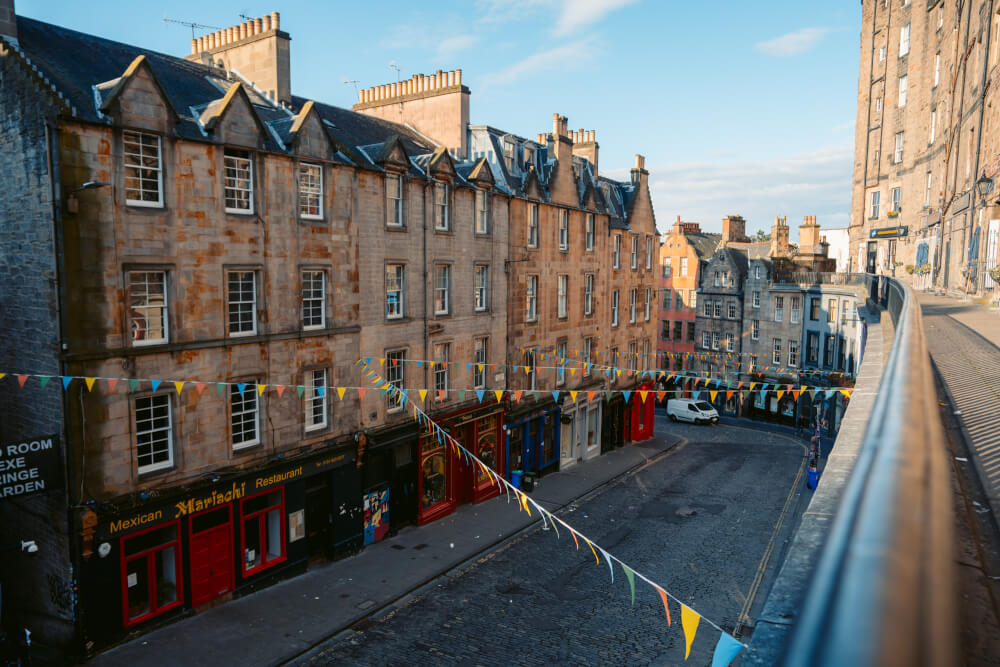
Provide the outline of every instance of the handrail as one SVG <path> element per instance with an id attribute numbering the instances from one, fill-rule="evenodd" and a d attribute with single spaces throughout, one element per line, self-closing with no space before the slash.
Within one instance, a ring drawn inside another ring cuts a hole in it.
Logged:
<path id="1" fill-rule="evenodd" d="M 894 336 L 878 388 L 873 396 L 855 395 L 851 402 L 871 400 L 871 412 L 860 439 L 857 456 L 813 568 L 802 573 L 804 558 L 789 566 L 796 554 L 790 553 L 778 581 L 787 576 L 783 592 L 786 606 L 789 590 L 799 586 L 799 611 L 785 637 L 768 629 L 752 638 L 746 664 L 821 665 L 957 665 L 957 637 L 951 485 L 943 430 L 936 401 L 920 310 L 909 287 L 887 277 L 866 276 L 869 292 L 886 307 L 894 322 Z"/>

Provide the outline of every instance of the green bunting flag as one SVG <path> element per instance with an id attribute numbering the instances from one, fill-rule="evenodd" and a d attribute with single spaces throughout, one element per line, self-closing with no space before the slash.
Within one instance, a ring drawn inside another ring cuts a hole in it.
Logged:
<path id="1" fill-rule="evenodd" d="M 623 563 L 620 564 L 628 580 L 630 586 L 631 596 L 631 603 L 634 607 L 635 599 L 635 587 L 634 572 L 627 566 Z"/>

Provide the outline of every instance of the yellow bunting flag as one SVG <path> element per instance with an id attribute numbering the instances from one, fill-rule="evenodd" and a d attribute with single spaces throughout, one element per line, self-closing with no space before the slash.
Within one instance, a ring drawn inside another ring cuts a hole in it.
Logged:
<path id="1" fill-rule="evenodd" d="M 715 401 L 718 394 L 718 390 L 712 390 L 709 392 L 712 401 Z"/>
<path id="2" fill-rule="evenodd" d="M 840 393 L 844 395 L 845 397 L 850 398 L 852 390 L 848 389 L 842 389 L 841 388 Z"/>
<path id="3" fill-rule="evenodd" d="M 526 494 L 522 493 L 521 496 L 522 506 L 523 504 L 524 509 L 528 514 L 530 517 L 531 515 L 530 509 L 528 505 L 528 500 Z"/>
<path id="4" fill-rule="evenodd" d="M 504 390 L 495 390 L 494 393 L 497 399 L 498 404 L 502 401 L 503 391 Z"/>
<path id="5" fill-rule="evenodd" d="M 644 403 L 646 400 L 649 392 L 644 390 L 642 390 L 638 392 L 640 396 L 642 402 Z"/>
<path id="6" fill-rule="evenodd" d="M 85 378 L 85 381 L 88 391 L 91 391 L 96 379 L 91 377 L 89 378 Z"/>
<path id="7" fill-rule="evenodd" d="M 568 370 L 570 370 L 570 373 L 571 377 L 575 375 L 575 368 L 572 367 Z"/>
<path id="8" fill-rule="evenodd" d="M 579 391 L 574 391 L 570 390 L 569 393 L 571 397 L 571 401 L 575 403 L 577 398 L 578 392 Z"/>
<path id="9" fill-rule="evenodd" d="M 669 628 L 672 624 L 672 621 L 670 613 L 668 601 L 668 597 L 666 593 L 662 588 L 656 587 L 656 589 L 660 596 L 664 607 Z"/>
<path id="10" fill-rule="evenodd" d="M 256 385 L 257 387 L 258 395 L 262 395 L 266 389 L 267 385 L 265 384 L 258 384 Z"/>
<path id="11" fill-rule="evenodd" d="M 757 383 L 755 382 L 751 382 L 749 385 L 749 390 L 752 391 L 753 391 Z"/>
<path id="12" fill-rule="evenodd" d="M 385 361 L 385 358 L 379 358 L 379 362 L 380 366 L 384 365 Z"/>
<path id="13" fill-rule="evenodd" d="M 2 378 L 6 377 L 7 373 L 1 372 L 0 373 L 0 379 L 4 379 Z"/>
<path id="14" fill-rule="evenodd" d="M 184 381 L 174 381 L 173 384 L 178 394 L 181 394 L 183 387 L 185 383 Z"/>
<path id="15" fill-rule="evenodd" d="M 422 402 L 425 401 L 426 395 L 428 391 L 428 390 L 424 389 L 422 389 L 418 391 L 418 393 Z"/>
<path id="16" fill-rule="evenodd" d="M 588 545 L 590 547 L 595 558 L 595 562 L 599 565 L 600 561 L 597 555 L 593 545 L 590 541 L 585 538 L 584 538 Z"/>
<path id="17" fill-rule="evenodd" d="M 688 607 L 682 604 L 681 609 L 682 626 L 684 631 L 686 647 L 685 660 L 689 657 L 691 646 L 695 636 L 700 620 L 701 616 Z"/>
<path id="18" fill-rule="evenodd" d="M 346 387 L 337 387 L 336 389 L 338 396 L 339 400 L 343 400 L 344 395 L 346 391 Z"/>

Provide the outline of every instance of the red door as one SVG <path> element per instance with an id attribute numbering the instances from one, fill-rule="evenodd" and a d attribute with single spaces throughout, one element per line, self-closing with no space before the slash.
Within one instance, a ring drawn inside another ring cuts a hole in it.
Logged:
<path id="1" fill-rule="evenodd" d="M 213 600 L 234 589 L 231 506 L 227 506 L 191 516 L 190 557 L 192 606 L 197 607 Z"/>

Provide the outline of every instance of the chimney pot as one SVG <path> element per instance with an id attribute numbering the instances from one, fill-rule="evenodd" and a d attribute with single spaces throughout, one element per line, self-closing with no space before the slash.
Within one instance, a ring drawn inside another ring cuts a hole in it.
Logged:
<path id="1" fill-rule="evenodd" d="M 448 85 L 449 87 L 454 86 L 454 80 L 455 74 L 454 70 L 452 70 L 448 72 Z"/>
<path id="2" fill-rule="evenodd" d="M 280 13 L 276 11 L 271 13 L 271 20 L 273 30 L 278 30 L 280 26 Z"/>
<path id="3" fill-rule="evenodd" d="M 271 18 L 268 14 L 262 17 L 263 31 L 268 33 L 271 29 Z"/>
<path id="4" fill-rule="evenodd" d="M 227 45 L 235 41 L 236 41 L 234 35 L 235 31 L 235 27 L 230 27 L 226 29 L 226 35 Z"/>
<path id="5" fill-rule="evenodd" d="M 457 68 L 456 73 L 456 85 L 461 85 L 462 81 L 462 70 Z"/>
<path id="6" fill-rule="evenodd" d="M 259 16 L 253 19 L 254 30 L 254 34 L 260 34 L 263 30 L 263 25 L 262 20 Z"/>

